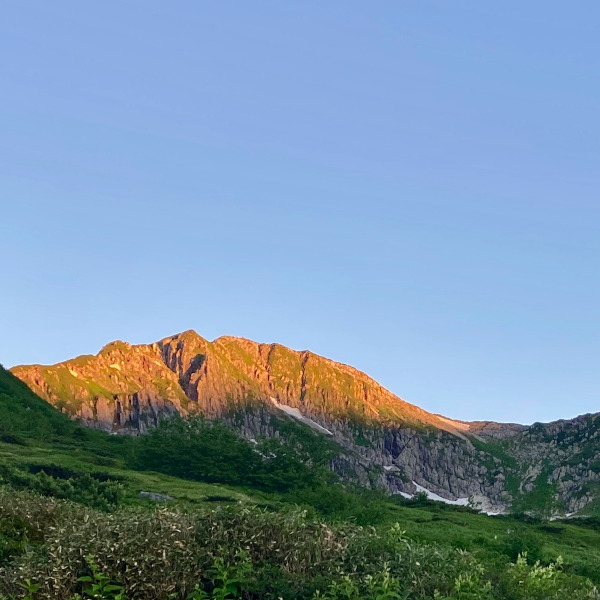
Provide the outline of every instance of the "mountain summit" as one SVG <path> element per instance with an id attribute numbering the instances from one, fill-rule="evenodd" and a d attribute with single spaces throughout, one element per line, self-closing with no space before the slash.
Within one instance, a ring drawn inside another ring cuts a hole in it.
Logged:
<path id="1" fill-rule="evenodd" d="M 143 431 L 163 416 L 176 412 L 186 414 L 199 410 L 210 416 L 220 416 L 231 408 L 262 403 L 288 406 L 317 419 L 342 418 L 372 423 L 409 424 L 428 426 L 458 434 L 469 429 L 469 424 L 431 414 L 399 398 L 362 372 L 307 351 L 296 351 L 278 344 L 261 344 L 240 337 L 223 336 L 211 342 L 190 330 L 147 345 L 133 345 L 120 341 L 109 343 L 95 356 L 85 355 L 51 366 L 36 365 L 15 367 L 12 371 L 38 394 L 60 409 L 92 425 L 111 430 L 126 428 Z"/>
<path id="2" fill-rule="evenodd" d="M 51 366 L 31 365 L 12 368 L 12 372 L 43 398 L 66 414 L 90 426 L 123 433 L 143 433 L 163 419 L 178 414 L 185 416 L 200 412 L 211 418 L 219 418 L 249 438 L 282 435 L 282 425 L 290 419 L 338 442 L 341 452 L 331 465 L 342 476 L 368 486 L 375 486 L 406 495 L 421 491 L 436 499 L 461 504 L 470 504 L 491 512 L 503 512 L 509 508 L 552 515 L 595 510 L 600 490 L 600 415 L 587 415 L 568 421 L 528 426 L 487 422 L 465 423 L 429 413 L 396 396 L 362 372 L 307 351 L 296 351 L 278 344 L 261 344 L 242 338 L 223 336 L 211 342 L 190 330 L 147 345 L 132 345 L 118 340 L 107 345 L 96 355 L 85 355 Z"/>

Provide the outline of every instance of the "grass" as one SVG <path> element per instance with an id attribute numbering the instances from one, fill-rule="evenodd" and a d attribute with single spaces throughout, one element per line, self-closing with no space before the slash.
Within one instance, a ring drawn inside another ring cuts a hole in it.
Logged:
<path id="1" fill-rule="evenodd" d="M 0 443 L 0 463 L 10 464 L 22 469 L 27 469 L 32 465 L 54 465 L 80 472 L 99 471 L 123 482 L 125 486 L 126 494 L 124 503 L 129 506 L 147 504 L 148 500 L 140 500 L 138 496 L 139 492 L 146 491 L 162 493 L 176 498 L 178 504 L 184 506 L 188 503 L 195 504 L 203 501 L 209 496 L 221 496 L 252 504 L 264 503 L 264 499 L 258 494 L 249 495 L 240 489 L 228 486 L 186 480 L 155 472 L 135 471 L 125 466 L 124 461 L 115 460 L 113 465 L 107 466 L 105 461 L 97 461 L 98 457 L 84 449 L 61 450 L 46 446 L 17 446 L 10 444 Z"/>

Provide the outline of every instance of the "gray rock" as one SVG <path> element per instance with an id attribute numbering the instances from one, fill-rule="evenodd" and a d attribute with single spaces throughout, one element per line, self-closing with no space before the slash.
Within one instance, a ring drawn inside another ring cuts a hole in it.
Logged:
<path id="1" fill-rule="evenodd" d="M 148 499 L 152 501 L 159 502 L 170 502 L 176 499 L 165 494 L 153 492 L 142 491 L 137 495 L 141 499 Z"/>

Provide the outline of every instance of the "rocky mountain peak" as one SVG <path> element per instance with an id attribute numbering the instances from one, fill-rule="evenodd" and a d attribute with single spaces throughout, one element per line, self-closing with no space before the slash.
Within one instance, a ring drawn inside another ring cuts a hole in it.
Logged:
<path id="1" fill-rule="evenodd" d="M 150 344 L 132 345 L 122 341 L 110 342 L 96 355 L 81 356 L 55 365 L 17 367 L 11 370 L 36 393 L 61 410 L 91 426 L 131 433 L 142 433 L 163 419 L 178 413 L 184 416 L 197 412 L 226 420 L 246 437 L 278 435 L 277 419 L 291 419 L 337 440 L 342 452 L 331 466 L 345 476 L 366 485 L 384 487 L 393 492 L 411 494 L 423 489 L 449 500 L 464 503 L 469 500 L 489 510 L 502 511 L 512 503 L 522 509 L 540 508 L 540 497 L 544 498 L 542 509 L 548 513 L 575 512 L 594 505 L 600 489 L 600 417 L 588 414 L 573 420 L 529 426 L 483 422 L 466 423 L 430 413 L 397 397 L 363 372 L 307 351 L 297 351 L 278 344 L 266 344 L 226 335 L 210 342 L 191 329 Z"/>
<path id="2" fill-rule="evenodd" d="M 107 354 L 112 352 L 121 351 L 128 351 L 132 348 L 131 344 L 125 341 L 119 340 L 115 340 L 103 346 L 99 352 L 99 354 Z"/>

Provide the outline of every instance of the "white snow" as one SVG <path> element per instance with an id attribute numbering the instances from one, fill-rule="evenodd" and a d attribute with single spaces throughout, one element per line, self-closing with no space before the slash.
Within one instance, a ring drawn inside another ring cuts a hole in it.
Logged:
<path id="1" fill-rule="evenodd" d="M 455 500 L 450 500 L 442 497 L 422 486 L 413 481 L 412 483 L 414 484 L 417 490 L 417 493 L 424 492 L 430 500 L 438 501 L 443 502 L 447 504 L 463 506 L 467 506 L 469 502 L 469 498 L 459 498 Z"/>
<path id="2" fill-rule="evenodd" d="M 502 510 L 490 510 L 491 506 L 488 499 L 482 496 L 478 496 L 476 495 L 471 498 L 459 498 L 455 500 L 451 500 L 444 498 L 422 486 L 413 481 L 411 482 L 416 486 L 417 493 L 424 492 L 430 500 L 443 502 L 447 504 L 462 506 L 470 506 L 482 513 L 492 516 L 504 514 Z M 399 492 L 403 497 L 409 499 L 413 497 L 412 495 L 404 492 Z"/>
<path id="3" fill-rule="evenodd" d="M 110 366 L 108 367 L 121 371 L 121 369 L 120 365 L 115 363 L 115 364 L 108 365 Z"/>
<path id="4" fill-rule="evenodd" d="M 385 465 L 387 466 L 383 466 L 383 469 L 387 471 L 391 471 L 394 467 L 395 466 L 391 466 Z"/>
<path id="5" fill-rule="evenodd" d="M 471 498 L 471 504 L 472 508 L 490 516 L 500 515 L 506 513 L 506 509 L 503 505 L 492 504 L 490 500 L 486 496 L 475 494 Z"/>
<path id="6" fill-rule="evenodd" d="M 70 369 L 69 370 L 70 374 L 75 377 L 78 378 L 79 376 L 74 370 Z"/>
<path id="7" fill-rule="evenodd" d="M 288 415 L 304 423 L 314 429 L 328 435 L 333 435 L 332 432 L 327 429 L 311 419 L 301 414 L 301 413 L 298 409 L 281 403 L 275 398 L 271 397 L 270 399 L 274 405 Z"/>

